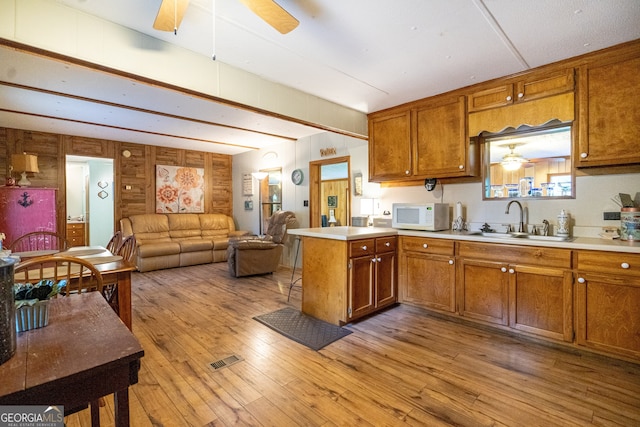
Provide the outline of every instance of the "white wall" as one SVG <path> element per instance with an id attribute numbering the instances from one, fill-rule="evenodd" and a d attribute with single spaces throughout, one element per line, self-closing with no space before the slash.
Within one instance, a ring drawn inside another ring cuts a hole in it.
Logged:
<path id="1" fill-rule="evenodd" d="M 517 224 L 518 220 L 517 208 L 510 210 L 510 214 L 505 214 L 506 200 L 482 200 L 482 183 L 449 184 L 439 185 L 433 192 L 429 192 L 422 186 L 384 188 L 377 184 L 367 182 L 368 172 L 368 143 L 362 140 L 326 132 L 273 148 L 235 155 L 233 161 L 234 216 L 240 229 L 258 232 L 258 194 L 253 195 L 254 211 L 244 211 L 244 198 L 242 194 L 242 174 L 272 167 L 283 167 L 283 209 L 295 212 L 301 227 L 309 227 L 309 209 L 303 206 L 303 200 L 309 200 L 308 162 L 321 159 L 320 148 L 337 148 L 337 157 L 350 155 L 352 177 L 355 172 L 362 172 L 364 181 L 362 198 L 380 197 L 380 211 L 390 210 L 393 202 L 425 203 L 443 201 L 453 207 L 457 201 L 462 202 L 465 219 L 473 228 L 485 222 L 499 225 L 504 223 Z M 605 210 L 619 211 L 619 207 L 610 200 L 620 192 L 629 193 L 633 197 L 640 189 L 640 173 L 627 174 L 576 177 L 576 199 L 548 200 L 526 200 L 522 202 L 525 212 L 525 223 L 538 224 L 547 219 L 553 227 L 557 222 L 557 216 L 562 208 L 572 215 L 573 235 L 597 237 L 602 226 L 619 226 L 619 221 L 604 221 L 601 214 Z M 290 179 L 291 172 L 297 168 L 303 169 L 305 179 L 301 186 L 295 186 Z M 352 216 L 359 215 L 359 198 L 353 197 Z M 293 253 L 287 253 L 284 260 L 290 259 L 289 265 L 293 265 Z M 264 156 L 269 152 L 277 153 L 277 158 L 271 155 Z"/>

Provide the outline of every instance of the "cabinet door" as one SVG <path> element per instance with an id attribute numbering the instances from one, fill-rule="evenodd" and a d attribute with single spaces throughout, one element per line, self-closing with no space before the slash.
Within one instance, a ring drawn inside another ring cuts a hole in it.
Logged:
<path id="1" fill-rule="evenodd" d="M 375 279 L 375 292 L 376 308 L 381 308 L 392 304 L 397 301 L 397 282 L 396 255 L 395 251 L 378 254 L 376 257 L 374 281 Z"/>
<path id="2" fill-rule="evenodd" d="M 458 263 L 458 281 L 460 285 L 458 289 L 458 308 L 460 315 L 490 323 L 508 325 L 508 288 L 509 278 L 507 265 L 499 262 L 460 259 Z"/>
<path id="3" fill-rule="evenodd" d="M 640 300 L 640 277 L 608 276 L 579 272 L 576 287 L 576 343 L 595 349 L 625 356 L 636 359 L 640 359 Z"/>
<path id="4" fill-rule="evenodd" d="M 573 341 L 573 308 L 572 288 L 573 276 L 571 270 L 555 269 L 526 266 L 509 266 L 509 287 L 510 291 L 509 300 L 509 324 L 512 328 L 540 335 L 545 337 L 569 342 Z"/>
<path id="5" fill-rule="evenodd" d="M 412 253 L 405 253 L 402 260 L 402 281 L 401 285 L 403 290 L 402 302 L 452 313 L 456 311 L 455 304 L 455 265 L 453 257 L 448 256 Z"/>
<path id="6" fill-rule="evenodd" d="M 347 311 L 347 316 L 350 321 L 372 312 L 375 307 L 374 294 L 374 256 L 363 256 L 365 257 L 351 258 L 349 261 L 348 287 L 349 301 Z"/>
<path id="7" fill-rule="evenodd" d="M 468 100 L 468 111 L 472 112 L 509 105 L 513 103 L 513 84 L 507 84 L 475 92 L 469 95 Z"/>
<path id="8" fill-rule="evenodd" d="M 378 116 L 374 116 L 369 119 L 369 181 L 376 182 L 404 179 L 411 176 L 412 161 L 411 134 L 411 114 L 409 110 Z"/>
<path id="9" fill-rule="evenodd" d="M 574 68 L 550 73 L 546 73 L 542 75 L 533 75 L 526 79 L 516 83 L 516 88 L 515 101 L 529 101 L 554 95 L 562 93 L 569 92 L 574 90 Z"/>
<path id="10" fill-rule="evenodd" d="M 413 177 L 435 178 L 448 177 L 467 176 L 475 174 L 475 162 L 470 158 L 469 143 L 466 132 L 465 96 L 461 96 L 444 100 L 440 103 L 416 109 L 416 139 L 414 144 L 413 167 Z"/>
<path id="11" fill-rule="evenodd" d="M 640 163 L 640 152 L 637 147 L 640 136 L 640 101 L 637 90 L 640 86 L 640 57 L 601 66 L 585 66 L 580 69 L 579 124 L 579 138 L 577 156 L 577 166 L 618 165 Z"/>

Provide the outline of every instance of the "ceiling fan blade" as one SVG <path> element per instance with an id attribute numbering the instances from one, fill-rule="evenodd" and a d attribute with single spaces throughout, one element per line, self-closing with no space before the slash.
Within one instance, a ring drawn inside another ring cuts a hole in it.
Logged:
<path id="1" fill-rule="evenodd" d="M 162 31 L 174 31 L 179 27 L 190 0 L 163 0 L 160 7 L 152 28 Z"/>
<path id="2" fill-rule="evenodd" d="M 299 21 L 273 0 L 239 0 L 244 4 L 262 19 L 282 34 L 286 34 L 294 29 L 298 26 Z"/>

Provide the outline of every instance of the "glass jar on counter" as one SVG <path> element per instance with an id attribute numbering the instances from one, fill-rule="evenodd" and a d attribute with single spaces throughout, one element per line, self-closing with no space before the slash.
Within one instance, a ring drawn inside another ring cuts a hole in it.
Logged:
<path id="1" fill-rule="evenodd" d="M 513 198 L 519 196 L 519 185 L 517 184 L 505 184 L 504 186 L 506 189 L 507 193 L 507 197 Z"/>
<path id="2" fill-rule="evenodd" d="M 531 196 L 534 197 L 542 197 L 543 195 L 543 193 L 542 188 L 536 187 L 531 189 Z"/>

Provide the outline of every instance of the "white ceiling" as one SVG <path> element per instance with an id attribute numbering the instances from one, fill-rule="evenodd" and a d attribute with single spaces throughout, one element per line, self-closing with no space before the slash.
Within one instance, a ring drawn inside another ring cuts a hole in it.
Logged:
<path id="1" fill-rule="evenodd" d="M 329 1 L 311 0 L 279 0 L 280 4 L 301 22 L 290 34 L 280 35 L 237 0 L 215 0 L 215 44 L 213 35 L 212 0 L 192 0 L 177 35 L 151 28 L 161 0 L 57 0 L 63 4 L 210 57 L 215 50 L 216 60 L 293 88 L 366 113 L 492 79 L 640 38 L 640 0 L 353 0 Z M 56 132 L 157 145 L 175 146 L 233 154 L 315 134 L 319 129 L 200 99 L 9 49 L 0 48 L 0 126 Z M 180 113 L 159 110 L 159 105 L 181 105 Z M 42 78 L 42 70 L 47 68 L 48 78 Z"/>

